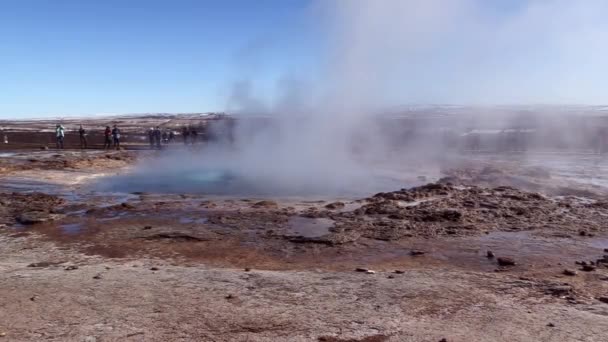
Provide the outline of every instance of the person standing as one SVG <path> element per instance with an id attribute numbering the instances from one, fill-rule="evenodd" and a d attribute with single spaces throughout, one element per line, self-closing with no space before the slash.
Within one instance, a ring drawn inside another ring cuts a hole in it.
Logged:
<path id="1" fill-rule="evenodd" d="M 188 127 L 184 126 L 182 130 L 183 139 L 184 141 L 184 145 L 187 145 L 189 140 L 190 130 L 189 131 Z"/>
<path id="2" fill-rule="evenodd" d="M 154 138 L 156 146 L 157 149 L 161 149 L 161 138 L 162 134 L 159 126 L 157 126 L 154 131 Z"/>
<path id="3" fill-rule="evenodd" d="M 112 136 L 112 131 L 110 128 L 110 126 L 106 126 L 105 130 L 104 131 L 104 150 L 110 148 L 112 143 L 111 134 Z"/>
<path id="4" fill-rule="evenodd" d="M 120 131 L 116 124 L 114 125 L 112 130 L 111 133 L 113 140 L 113 146 L 116 150 L 120 150 L 120 140 L 121 136 L 120 135 Z"/>
<path id="5" fill-rule="evenodd" d="M 191 144 L 193 145 L 197 143 L 198 133 L 195 128 L 192 128 L 190 134 Z"/>
<path id="6" fill-rule="evenodd" d="M 84 128 L 83 128 L 81 124 L 79 130 L 79 134 L 81 149 L 87 149 L 87 143 L 86 132 Z"/>
<path id="7" fill-rule="evenodd" d="M 150 149 L 154 149 L 155 145 L 155 135 L 154 128 L 151 127 L 148 132 L 149 141 Z"/>
<path id="8" fill-rule="evenodd" d="M 169 138 L 168 142 L 170 143 L 173 142 L 173 141 L 175 137 L 175 133 L 171 130 L 169 133 L 169 137 L 168 140 Z"/>
<path id="9" fill-rule="evenodd" d="M 56 132 L 56 141 L 57 149 L 64 149 L 64 142 L 65 132 L 64 128 L 61 124 L 57 124 L 55 134 Z"/>

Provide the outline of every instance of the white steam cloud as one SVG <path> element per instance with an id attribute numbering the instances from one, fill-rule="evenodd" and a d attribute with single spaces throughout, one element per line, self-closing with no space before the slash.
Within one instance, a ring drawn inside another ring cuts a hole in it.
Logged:
<path id="1" fill-rule="evenodd" d="M 380 168 L 378 162 L 391 156 L 387 138 L 376 124 L 376 114 L 396 106 L 411 103 L 494 104 L 524 104 L 603 103 L 608 77 L 607 48 L 604 43 L 608 27 L 608 2 L 599 0 L 570 1 L 566 0 L 509 1 L 455 0 L 365 0 L 322 1 L 313 2 L 310 24 L 322 35 L 319 72 L 311 80 L 281 79 L 273 101 L 263 101 L 255 96 L 255 80 L 237 82 L 228 100 L 228 111 L 239 115 L 234 145 L 208 145 L 197 159 L 178 154 L 169 155 L 151 179 L 177 184 L 186 189 L 196 188 L 196 184 L 186 182 L 179 175 L 188 172 L 198 173 L 208 170 L 226 171 L 233 180 L 230 186 L 222 185 L 211 191 L 271 194 L 335 193 L 374 191 L 405 184 L 389 177 Z M 272 118 L 264 125 L 252 126 L 246 117 L 263 115 Z M 418 154 L 427 156 L 431 150 L 426 144 L 416 144 Z M 145 180 L 151 168 L 144 166 L 139 169 L 138 180 Z M 403 166 L 403 159 L 392 159 Z"/>

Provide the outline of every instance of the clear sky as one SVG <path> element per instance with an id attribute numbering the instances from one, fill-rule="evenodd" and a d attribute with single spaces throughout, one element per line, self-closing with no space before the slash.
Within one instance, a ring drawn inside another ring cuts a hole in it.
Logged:
<path id="1" fill-rule="evenodd" d="M 199 112 L 231 110 L 230 102 L 252 108 L 261 103 L 265 111 L 283 100 L 267 103 L 279 91 L 290 107 L 300 107 L 313 94 L 337 108 L 344 102 L 353 102 L 358 106 L 422 103 L 485 104 L 567 103 L 606 104 L 608 83 L 608 19 L 608 0 L 208 0 L 0 0 L 0 118 L 159 112 Z"/>
<path id="2" fill-rule="evenodd" d="M 293 63 L 306 63 L 307 32 L 301 26 L 308 0 L 223 0 L 219 1 L 197 0 L 0 0 L 0 118 L 16 118 L 26 116 L 71 115 L 103 113 L 186 112 L 224 110 L 228 85 L 242 77 L 256 77 L 263 74 L 269 79 Z"/>

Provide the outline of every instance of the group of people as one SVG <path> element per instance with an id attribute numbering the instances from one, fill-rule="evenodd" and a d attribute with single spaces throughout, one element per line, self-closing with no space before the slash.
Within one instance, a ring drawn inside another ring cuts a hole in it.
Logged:
<path id="1" fill-rule="evenodd" d="M 161 144 L 168 144 L 174 141 L 177 134 L 169 129 L 162 131 L 159 125 L 157 127 L 149 129 L 148 134 L 150 149 L 161 149 Z M 112 125 L 114 127 L 106 126 L 104 132 L 103 131 L 104 142 L 103 149 L 120 149 L 121 137 L 121 132 L 117 125 Z M 183 127 L 182 132 L 184 145 L 197 143 L 198 133 L 195 128 Z M 57 124 L 55 129 L 55 133 L 57 149 L 64 149 L 64 142 L 66 131 L 63 125 Z M 88 148 L 87 132 L 81 124 L 78 131 L 80 142 L 80 147 L 84 149 Z"/>
<path id="2" fill-rule="evenodd" d="M 149 142 L 151 149 L 161 149 L 161 143 L 167 144 L 171 142 L 175 139 L 175 133 L 172 131 L 164 131 L 163 133 L 158 125 L 156 128 L 150 128 L 148 132 Z"/>
<path id="3" fill-rule="evenodd" d="M 120 143 L 121 135 L 120 130 L 117 125 L 115 125 L 111 129 L 110 126 L 106 126 L 104 132 L 104 149 L 109 149 L 111 148 L 120 149 Z M 65 132 L 65 128 L 61 124 L 57 124 L 55 130 L 56 141 L 56 145 L 57 149 L 64 149 Z M 79 135 L 80 144 L 81 148 L 86 149 L 88 146 L 87 136 L 87 132 L 81 124 L 78 131 Z"/>
<path id="4" fill-rule="evenodd" d="M 198 132 L 193 128 L 189 128 L 185 126 L 184 126 L 182 130 L 183 141 L 185 145 L 191 144 L 195 144 L 197 142 Z"/>

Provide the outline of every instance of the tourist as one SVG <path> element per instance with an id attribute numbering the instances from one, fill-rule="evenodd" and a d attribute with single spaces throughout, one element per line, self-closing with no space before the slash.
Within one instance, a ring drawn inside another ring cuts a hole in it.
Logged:
<path id="1" fill-rule="evenodd" d="M 154 128 L 151 127 L 148 132 L 149 141 L 150 149 L 154 149 L 154 132 Z"/>
<path id="2" fill-rule="evenodd" d="M 87 143 L 86 132 L 82 125 L 80 125 L 79 132 L 80 144 L 82 149 L 86 149 L 87 147 Z"/>
<path id="3" fill-rule="evenodd" d="M 185 145 L 187 145 L 189 141 L 190 129 L 189 131 L 188 127 L 184 126 L 182 130 L 183 140 Z"/>
<path id="4" fill-rule="evenodd" d="M 111 146 L 112 142 L 111 137 L 112 131 L 110 128 L 110 126 L 106 126 L 104 133 L 104 149 L 109 149 Z"/>
<path id="5" fill-rule="evenodd" d="M 56 141 L 57 149 L 64 149 L 64 143 L 65 131 L 64 127 L 60 124 L 57 124 L 55 134 L 56 132 Z"/>
<path id="6" fill-rule="evenodd" d="M 111 133 L 113 140 L 113 145 L 116 150 L 120 150 L 120 131 L 116 124 L 114 125 L 112 130 Z"/>
<path id="7" fill-rule="evenodd" d="M 157 149 L 161 149 L 161 140 L 162 134 L 159 126 L 158 125 L 154 131 L 154 138 L 156 146 Z"/>

